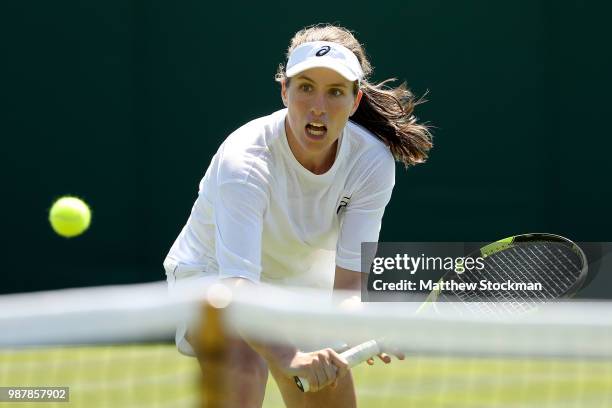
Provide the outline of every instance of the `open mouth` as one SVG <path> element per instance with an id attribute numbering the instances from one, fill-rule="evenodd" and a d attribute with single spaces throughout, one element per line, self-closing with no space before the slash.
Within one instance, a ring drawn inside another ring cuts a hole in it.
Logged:
<path id="1" fill-rule="evenodd" d="M 315 139 L 319 139 L 324 138 L 327 132 L 327 128 L 324 124 L 320 123 L 310 122 L 312 123 L 308 123 L 305 127 L 306 134 L 311 137 Z"/>

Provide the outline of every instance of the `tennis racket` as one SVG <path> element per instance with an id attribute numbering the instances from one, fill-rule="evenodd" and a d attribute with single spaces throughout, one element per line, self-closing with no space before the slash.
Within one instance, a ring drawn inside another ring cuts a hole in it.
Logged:
<path id="1" fill-rule="evenodd" d="M 574 296 L 586 280 L 588 268 L 586 256 L 580 248 L 570 240 L 561 236 L 543 233 L 533 233 L 514 236 L 489 244 L 481 248 L 470 256 L 483 258 L 484 267 L 467 269 L 462 273 L 452 271 L 445 274 L 437 283 L 450 282 L 478 284 L 483 280 L 490 282 L 494 288 L 496 283 L 512 287 L 509 283 L 518 284 L 528 282 L 540 283 L 542 288 L 534 290 L 519 289 L 461 290 L 433 290 L 419 308 L 417 313 L 434 306 L 436 302 L 450 301 L 462 307 L 462 311 L 482 315 L 506 316 L 526 313 L 536 309 L 538 305 L 551 300 Z M 381 345 L 375 340 L 370 340 L 341 353 L 351 368 L 365 361 L 381 352 Z M 310 389 L 307 379 L 294 377 L 296 384 L 300 390 L 306 392 Z"/>

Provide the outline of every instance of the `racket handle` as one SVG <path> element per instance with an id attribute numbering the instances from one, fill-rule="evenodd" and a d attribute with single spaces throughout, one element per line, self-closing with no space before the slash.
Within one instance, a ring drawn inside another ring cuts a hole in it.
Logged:
<path id="1" fill-rule="evenodd" d="M 349 367 L 351 368 L 365 361 L 381 352 L 378 342 L 374 340 L 371 340 L 360 344 L 340 354 L 348 363 Z M 294 380 L 297 386 L 302 391 L 307 393 L 310 389 L 309 380 L 295 375 Z"/>

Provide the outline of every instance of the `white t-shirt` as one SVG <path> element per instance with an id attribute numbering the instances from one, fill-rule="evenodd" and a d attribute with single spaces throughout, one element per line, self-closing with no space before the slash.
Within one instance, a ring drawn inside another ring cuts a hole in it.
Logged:
<path id="1" fill-rule="evenodd" d="M 284 109 L 267 116 L 251 121 L 234 132 L 220 146 L 199 186 L 199 194 L 187 223 L 174 243 L 164 263 L 168 279 L 172 281 L 202 273 L 228 277 L 241 277 L 257 282 L 326 288 L 332 288 L 335 265 L 354 271 L 361 271 L 360 251 L 362 242 L 378 241 L 383 212 L 391 196 L 395 178 L 395 162 L 389 148 L 364 128 L 350 121 L 342 132 L 333 166 L 325 174 L 317 175 L 304 168 L 292 154 L 286 136 L 284 122 L 288 110 Z"/>

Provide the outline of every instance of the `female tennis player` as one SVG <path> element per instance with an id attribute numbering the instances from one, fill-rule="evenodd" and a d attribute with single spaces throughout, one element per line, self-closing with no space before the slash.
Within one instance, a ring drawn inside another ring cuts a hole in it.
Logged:
<path id="1" fill-rule="evenodd" d="M 164 264 L 171 288 L 183 279 L 213 275 L 235 285 L 266 283 L 336 289 L 361 289 L 360 247 L 362 242 L 378 240 L 384 210 L 390 199 L 395 179 L 395 159 L 408 166 L 424 161 L 432 145 L 430 131 L 413 116 L 415 100 L 404 84 L 392 89 L 387 81 L 377 84 L 367 82 L 372 69 L 362 46 L 348 29 L 332 25 L 319 25 L 300 30 L 290 42 L 287 64 L 280 66 L 276 78 L 281 86 L 281 99 L 286 108 L 247 123 L 228 136 L 213 158 L 199 186 L 199 194 L 186 224 L 169 252 Z M 287 407 L 355 407 L 356 403 L 354 386 L 346 361 L 332 348 L 306 352 L 291 346 L 269 346 L 244 338 L 232 339 L 231 346 L 242 358 L 233 360 L 225 370 L 233 379 L 226 399 L 232 407 L 261 407 L 269 371 L 273 374 Z M 177 346 L 182 353 L 194 355 L 194 351 L 186 336 L 186 329 L 177 331 Z M 301 393 L 294 384 L 294 375 L 307 379 L 313 392 Z M 217 375 L 207 371 L 206 361 L 200 361 L 204 375 Z M 388 364 L 390 357 L 381 353 L 380 358 Z"/>

